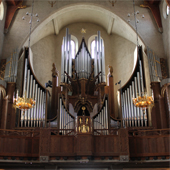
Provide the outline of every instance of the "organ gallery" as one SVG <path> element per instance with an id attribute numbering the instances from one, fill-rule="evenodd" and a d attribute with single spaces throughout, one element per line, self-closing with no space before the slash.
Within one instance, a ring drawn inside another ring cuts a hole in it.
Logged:
<path id="1" fill-rule="evenodd" d="M 45 20 L 44 30 L 41 32 L 38 26 L 30 25 L 30 32 L 21 49 L 14 50 L 9 57 L 0 58 L 0 161 L 0 168 L 12 168 L 16 169 L 20 168 L 49 169 L 81 169 L 86 168 L 97 169 L 156 168 L 168 168 L 169 156 L 169 84 L 167 59 L 156 55 L 152 49 L 145 45 L 138 34 L 137 30 L 132 30 L 133 34 L 137 36 L 137 45 L 135 44 L 136 40 L 132 35 L 133 43 L 126 39 L 122 31 L 122 35 L 104 30 L 104 25 L 100 26 L 90 20 L 90 23 L 84 22 L 67 23 L 60 28 L 60 21 L 66 22 L 65 14 L 62 15 L 65 20 L 62 20 L 57 12 L 58 18 L 49 21 Z M 77 10 L 85 10 L 79 4 L 73 13 Z M 15 27 L 15 24 L 7 27 L 9 32 Z M 4 47 L 7 47 L 7 39 L 5 36 L 4 41 Z M 5 48 L 2 53 L 5 55 L 9 53 Z M 56 34 L 47 33 L 54 30 Z M 53 28 L 49 23 L 54 22 Z M 54 4 L 49 8 L 56 8 Z M 43 7 L 45 2 L 40 3 Z M 7 1 L 0 1 L 1 4 Z M 100 16 L 100 9 L 97 14 Z M 87 8 L 87 13 L 91 10 Z M 18 5 L 16 1 L 14 6 Z M 46 36 L 39 38 L 44 34 Z M 33 9 L 33 5 L 29 8 Z M 57 28 L 60 29 L 57 33 Z"/>

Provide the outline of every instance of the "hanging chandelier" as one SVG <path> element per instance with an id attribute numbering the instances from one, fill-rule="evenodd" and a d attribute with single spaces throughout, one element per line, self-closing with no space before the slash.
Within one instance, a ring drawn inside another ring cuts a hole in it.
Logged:
<path id="1" fill-rule="evenodd" d="M 18 94 L 18 90 L 16 96 L 14 94 L 13 99 L 13 106 L 16 110 L 16 108 L 21 110 L 24 111 L 25 111 L 34 107 L 36 102 L 33 98 L 29 98 L 25 97 L 28 96 L 26 94 L 26 90 L 25 92 L 23 96 L 24 97 L 19 97 Z"/>
<path id="2" fill-rule="evenodd" d="M 133 104 L 137 107 L 141 108 L 143 111 L 144 114 L 145 112 L 145 110 L 150 107 L 151 109 L 154 105 L 154 99 L 153 94 L 152 92 L 152 96 L 148 96 L 147 93 L 142 93 L 142 95 L 137 95 L 137 97 L 136 98 L 132 98 L 133 102 Z"/>

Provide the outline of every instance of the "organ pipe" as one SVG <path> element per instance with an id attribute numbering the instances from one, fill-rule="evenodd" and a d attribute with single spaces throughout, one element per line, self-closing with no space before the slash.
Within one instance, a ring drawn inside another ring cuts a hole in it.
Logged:
<path id="1" fill-rule="evenodd" d="M 127 127 L 132 127 L 136 126 L 140 127 L 147 126 L 147 111 L 145 115 L 143 114 L 142 109 L 138 108 L 135 107 L 132 102 L 132 95 L 135 99 L 138 95 L 140 96 L 144 94 L 145 84 L 144 77 L 144 73 L 142 65 L 142 51 L 140 46 L 138 49 L 138 55 L 137 64 L 135 69 L 130 79 L 126 84 L 126 85 L 119 90 L 122 91 L 121 98 L 122 112 L 122 116 L 123 126 L 126 124 Z M 125 122 L 127 123 L 124 123 Z"/>
<path id="2" fill-rule="evenodd" d="M 47 90 L 39 83 L 38 82 L 35 76 L 31 67 L 30 61 L 28 57 L 29 55 L 29 51 L 26 47 L 25 50 L 25 56 L 24 79 L 22 88 L 23 94 L 24 96 L 25 94 L 27 99 L 28 98 L 36 99 L 36 103 L 34 108 L 25 111 L 21 111 L 20 121 L 20 125 L 18 126 L 25 127 L 40 127 L 42 123 L 43 126 L 45 126 L 46 122 L 45 123 L 46 116 L 45 110 L 46 110 L 47 97 L 46 96 Z M 26 95 L 25 93 L 26 91 Z"/>

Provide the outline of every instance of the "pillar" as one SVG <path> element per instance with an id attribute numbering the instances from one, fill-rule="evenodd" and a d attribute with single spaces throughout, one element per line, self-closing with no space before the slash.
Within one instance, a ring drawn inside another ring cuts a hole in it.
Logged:
<path id="1" fill-rule="evenodd" d="M 108 97 L 109 107 L 110 115 L 114 118 L 115 118 L 114 107 L 114 85 L 113 76 L 112 75 L 108 75 L 109 86 L 108 89 L 109 92 Z"/>
<path id="2" fill-rule="evenodd" d="M 153 106 L 151 114 L 152 120 L 152 126 L 157 129 L 166 128 L 167 128 L 166 111 L 165 106 L 164 97 L 161 96 L 161 91 L 160 82 L 152 82 L 151 85 L 152 90 L 153 88 L 154 98 L 154 108 Z"/>
<path id="3" fill-rule="evenodd" d="M 3 97 L 2 108 L 1 122 L 1 129 L 6 129 L 7 127 L 7 118 L 8 104 L 8 97 L 7 95 L 4 99 Z"/>
<path id="4" fill-rule="evenodd" d="M 7 89 L 8 103 L 7 118 L 7 129 L 11 129 L 15 128 L 16 118 L 16 112 L 14 108 L 13 107 L 13 95 L 15 91 L 16 83 L 14 82 L 8 82 L 7 85 Z"/>

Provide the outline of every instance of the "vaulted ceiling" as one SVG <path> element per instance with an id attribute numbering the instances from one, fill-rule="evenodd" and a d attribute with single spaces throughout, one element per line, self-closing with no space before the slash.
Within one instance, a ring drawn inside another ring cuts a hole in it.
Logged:
<path id="1" fill-rule="evenodd" d="M 116 34 L 121 36 L 136 44 L 136 35 L 134 18 L 133 14 L 134 10 L 133 6 L 133 2 L 128 0 L 121 1 L 117 1 L 114 6 L 108 1 L 99 1 L 95 0 L 91 1 L 56 1 L 53 7 L 46 1 L 40 0 L 36 0 L 33 5 L 34 5 L 34 13 L 38 13 L 40 21 L 39 24 L 33 20 L 32 28 L 31 45 L 35 43 L 41 39 L 51 34 L 58 34 L 62 28 L 69 24 L 80 22 L 88 22 L 96 24 L 102 26 L 106 30 L 108 34 Z M 29 34 L 29 18 L 23 21 L 22 18 L 27 11 L 31 12 L 32 1 L 29 0 L 25 1 L 21 1 L 7 0 L 7 5 L 8 9 L 16 7 L 11 13 L 7 10 L 6 28 L 8 33 L 6 35 L 5 43 L 14 42 L 16 38 L 18 41 L 12 46 L 16 46 L 14 48 L 23 46 L 23 44 L 27 45 L 28 38 Z M 138 0 L 140 1 L 135 1 L 135 10 L 141 11 L 138 16 L 139 22 L 137 25 L 139 35 L 142 41 L 147 45 L 151 44 L 150 47 L 152 47 L 152 41 L 160 41 L 162 35 L 156 30 L 162 26 L 155 23 L 158 23 L 154 21 L 149 9 L 147 8 L 141 8 L 140 5 L 143 4 L 143 0 Z M 147 2 L 145 1 L 144 5 L 148 4 L 152 5 L 159 4 L 154 0 L 151 2 Z M 128 19 L 127 15 L 129 12 L 131 15 L 129 24 L 127 21 Z M 153 36 L 152 40 L 148 39 L 148 35 L 156 35 L 157 36 Z M 143 20 L 141 16 L 144 14 L 145 18 Z M 16 21 L 12 23 L 12 17 Z M 8 50 L 6 49 L 5 53 L 8 54 Z M 13 11 L 17 11 L 16 13 Z"/>

